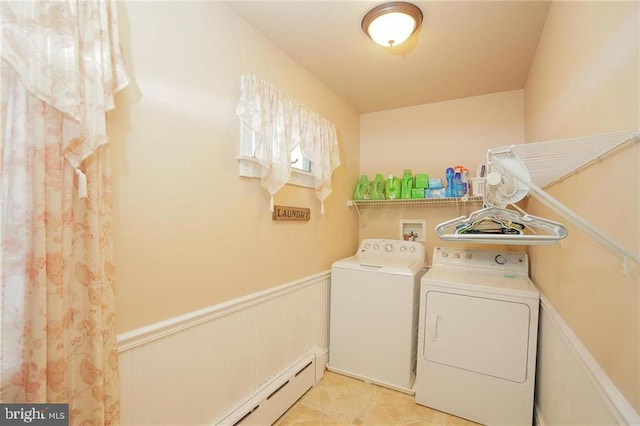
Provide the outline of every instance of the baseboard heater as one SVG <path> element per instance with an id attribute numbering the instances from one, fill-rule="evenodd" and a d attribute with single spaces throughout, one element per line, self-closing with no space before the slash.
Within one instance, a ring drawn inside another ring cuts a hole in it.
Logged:
<path id="1" fill-rule="evenodd" d="M 230 426 L 271 425 L 289 409 L 297 400 L 316 383 L 316 358 L 314 353 L 309 353 L 283 372 L 267 382 L 250 398 L 244 403 L 214 424 L 222 426 Z"/>

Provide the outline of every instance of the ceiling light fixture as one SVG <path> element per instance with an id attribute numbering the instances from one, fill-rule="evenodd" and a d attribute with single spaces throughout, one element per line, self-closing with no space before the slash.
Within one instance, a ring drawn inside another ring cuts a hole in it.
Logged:
<path id="1" fill-rule="evenodd" d="M 370 10 L 364 17 L 361 24 L 364 32 L 374 41 L 378 44 L 387 47 L 393 47 L 399 45 L 410 37 L 420 26 L 423 19 L 423 15 L 420 9 L 413 4 L 405 2 L 388 2 L 380 5 Z"/>

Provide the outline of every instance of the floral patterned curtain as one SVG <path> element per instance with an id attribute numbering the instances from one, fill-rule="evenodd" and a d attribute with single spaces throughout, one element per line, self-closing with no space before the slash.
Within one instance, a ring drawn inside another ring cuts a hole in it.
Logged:
<path id="1" fill-rule="evenodd" d="M 7 403 L 69 403 L 71 424 L 119 424 L 119 391 L 114 311 L 113 267 L 111 233 L 111 187 L 105 113 L 114 107 L 113 94 L 128 83 L 118 45 L 115 3 L 108 1 L 67 0 L 30 2 L 1 2 L 0 7 L 2 26 L 2 85 L 0 167 L 0 279 L 0 401 Z"/>

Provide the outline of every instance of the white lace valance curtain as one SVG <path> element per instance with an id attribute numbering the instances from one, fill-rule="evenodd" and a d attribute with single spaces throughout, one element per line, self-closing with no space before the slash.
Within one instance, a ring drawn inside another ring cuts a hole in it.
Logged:
<path id="1" fill-rule="evenodd" d="M 270 208 L 273 212 L 273 195 L 288 182 L 291 176 L 291 151 L 299 145 L 303 156 L 312 162 L 311 173 L 313 177 L 316 196 L 321 202 L 321 213 L 324 213 L 324 201 L 331 192 L 331 179 L 333 171 L 340 165 L 338 142 L 335 125 L 299 103 L 255 75 L 243 75 L 240 100 L 237 107 L 237 114 L 242 123 L 255 133 L 255 157 L 262 166 L 263 172 L 261 183 L 271 196 Z"/>

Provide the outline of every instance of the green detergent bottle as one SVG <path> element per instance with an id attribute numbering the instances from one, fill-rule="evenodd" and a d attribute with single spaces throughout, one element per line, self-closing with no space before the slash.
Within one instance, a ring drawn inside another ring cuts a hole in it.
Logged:
<path id="1" fill-rule="evenodd" d="M 401 186 L 402 184 L 400 179 L 393 176 L 394 175 L 389 175 L 386 183 L 385 188 L 387 199 L 400 199 L 401 193 Z"/>
<path id="2" fill-rule="evenodd" d="M 366 175 L 361 175 L 359 182 L 356 185 L 353 195 L 353 200 L 364 200 L 370 198 L 370 184 Z"/>
<path id="3" fill-rule="evenodd" d="M 385 198 L 385 182 L 382 174 L 378 173 L 375 177 L 374 181 L 370 184 L 370 196 L 372 200 L 380 200 Z"/>
<path id="4" fill-rule="evenodd" d="M 413 179 L 411 170 L 404 170 L 402 181 L 401 194 L 401 199 L 412 199 Z"/>

